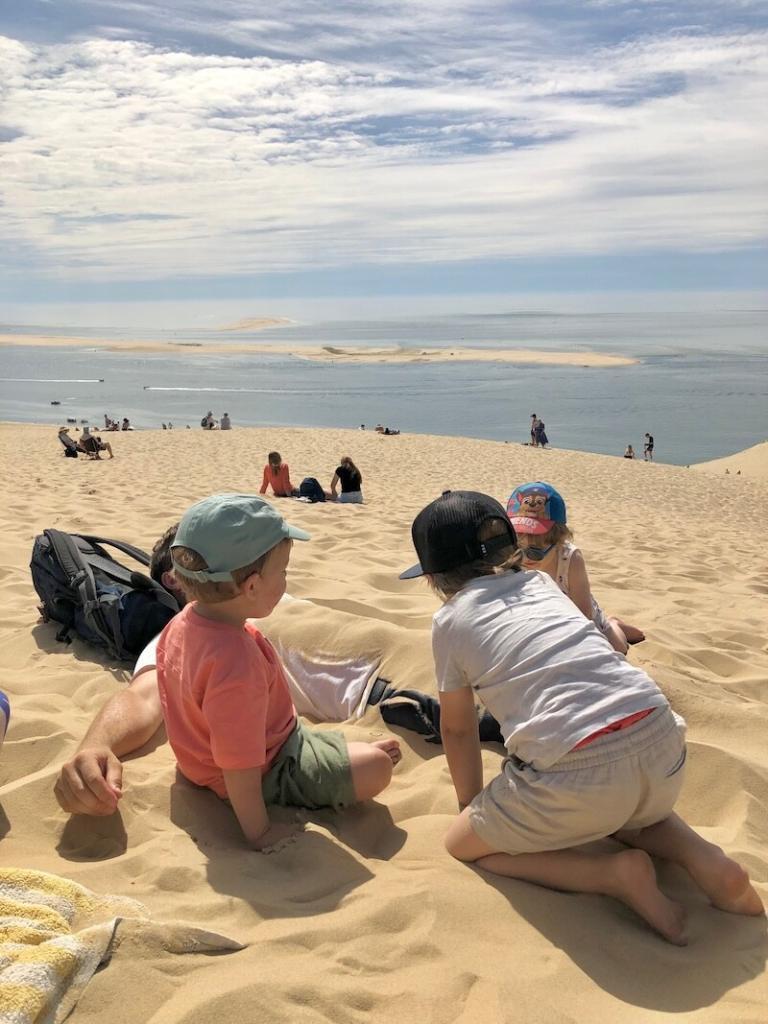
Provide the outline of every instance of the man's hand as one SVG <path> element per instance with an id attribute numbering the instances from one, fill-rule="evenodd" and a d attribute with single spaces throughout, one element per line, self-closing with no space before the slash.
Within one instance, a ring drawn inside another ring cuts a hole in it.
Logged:
<path id="1" fill-rule="evenodd" d="M 106 816 L 114 813 L 122 796 L 122 764 L 108 746 L 84 748 L 63 765 L 53 791 L 59 804 L 67 813 Z"/>

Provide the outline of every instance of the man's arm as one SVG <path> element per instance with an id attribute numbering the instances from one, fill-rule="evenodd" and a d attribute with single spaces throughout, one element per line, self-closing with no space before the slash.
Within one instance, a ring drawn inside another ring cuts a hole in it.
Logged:
<path id="1" fill-rule="evenodd" d="M 155 669 L 151 667 L 133 679 L 129 687 L 112 697 L 99 712 L 87 731 L 75 755 L 62 766 L 53 791 L 61 807 L 67 812 L 103 816 L 113 814 L 122 795 L 122 765 L 118 758 L 139 748 L 153 736 L 162 723 L 162 713 Z"/>
<path id="2" fill-rule="evenodd" d="M 468 686 L 452 691 L 440 692 L 441 719 L 440 724 L 443 745 L 460 808 L 465 807 L 483 788 L 482 760 L 473 692 Z"/>

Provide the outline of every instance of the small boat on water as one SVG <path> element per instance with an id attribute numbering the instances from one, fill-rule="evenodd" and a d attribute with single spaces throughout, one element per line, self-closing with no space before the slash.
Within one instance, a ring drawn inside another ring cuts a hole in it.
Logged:
<path id="1" fill-rule="evenodd" d="M 57 400 L 54 400 L 50 402 L 51 405 L 56 406 L 61 405 L 61 402 Z"/>

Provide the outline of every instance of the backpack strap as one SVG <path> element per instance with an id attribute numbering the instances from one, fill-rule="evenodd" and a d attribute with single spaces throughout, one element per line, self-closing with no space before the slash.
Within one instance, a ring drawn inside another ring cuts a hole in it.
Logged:
<path id="1" fill-rule="evenodd" d="M 153 593 L 159 603 L 176 613 L 180 610 L 178 599 L 161 584 L 145 574 L 130 570 L 109 558 L 104 558 L 96 553 L 88 556 L 89 560 L 108 575 L 126 585 Z M 97 545 L 111 545 L 147 567 L 151 558 L 144 551 L 126 542 L 82 534 L 81 538 L 89 543 Z"/>
<path id="2" fill-rule="evenodd" d="M 93 573 L 71 536 L 55 529 L 45 529 L 44 534 L 48 540 L 59 564 L 67 577 L 70 585 L 78 594 L 81 604 L 91 626 L 103 640 L 108 650 L 113 651 L 116 640 L 121 651 L 123 641 L 117 625 L 118 635 L 114 636 L 107 627 L 99 605 L 97 591 Z"/>
<path id="3" fill-rule="evenodd" d="M 90 535 L 80 534 L 87 542 L 103 545 L 108 545 L 113 547 L 132 557 L 137 561 L 145 566 L 149 566 L 150 562 L 150 556 L 141 549 L 129 543 L 101 537 L 94 535 Z"/>

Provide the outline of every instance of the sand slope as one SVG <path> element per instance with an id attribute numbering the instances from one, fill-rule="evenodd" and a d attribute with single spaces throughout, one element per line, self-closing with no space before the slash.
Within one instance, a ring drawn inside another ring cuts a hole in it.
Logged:
<path id="1" fill-rule="evenodd" d="M 725 475 L 739 475 L 764 482 L 768 481 L 768 440 L 742 451 L 719 459 L 694 465 L 690 468 L 700 471 Z"/>
<path id="2" fill-rule="evenodd" d="M 403 732 L 404 760 L 380 801 L 342 814 L 311 814 L 312 832 L 277 857 L 246 852 L 233 815 L 215 797 L 177 780 L 170 750 L 164 743 L 128 764 L 121 812 L 109 819 L 68 819 L 51 795 L 56 772 L 105 698 L 124 684 L 129 675 L 77 642 L 67 649 L 55 641 L 53 628 L 38 623 L 27 565 L 34 535 L 47 525 L 111 534 L 147 547 L 190 502 L 216 489 L 256 490 L 267 449 L 279 447 L 297 480 L 308 474 L 327 482 L 341 454 L 351 454 L 363 472 L 366 506 L 337 507 L 280 502 L 294 522 L 313 531 L 313 543 L 296 546 L 288 591 L 317 605 L 310 614 L 281 609 L 268 627 L 276 635 L 300 634 L 331 651 L 380 652 L 394 682 L 434 691 L 428 626 L 437 602 L 422 582 L 398 582 L 396 572 L 413 561 L 408 528 L 415 512 L 447 486 L 484 489 L 503 499 L 514 484 L 543 477 L 561 488 L 602 606 L 644 627 L 649 638 L 630 657 L 652 673 L 689 724 L 689 769 L 680 810 L 694 825 L 744 859 L 768 899 L 768 644 L 768 569 L 758 554 L 733 569 L 713 530 L 738 530 L 745 550 L 763 550 L 768 483 L 732 475 L 724 502 L 720 479 L 681 468 L 490 442 L 339 431 L 263 430 L 144 432 L 113 435 L 115 461 L 65 460 L 52 428 L 5 425 L 0 432 L 7 495 L 0 511 L 2 687 L 11 694 L 14 719 L 0 759 L 0 862 L 63 873 L 92 888 L 139 898 L 158 917 L 183 918 L 251 944 L 226 958 L 176 957 L 162 949 L 127 944 L 92 981 L 72 1020 L 78 1023 L 151 1021 L 172 1024 L 385 1021 L 434 1024 L 688 1021 L 765 1022 L 768 1002 L 766 919 L 738 919 L 711 909 L 678 871 L 661 866 L 663 884 L 690 908 L 691 945 L 685 950 L 666 945 L 623 908 L 603 898 L 562 894 L 482 875 L 447 858 L 440 843 L 456 804 L 441 749 Z M 372 710 L 347 735 L 373 739 L 385 730 Z M 498 767 L 501 751 L 490 747 L 483 753 L 488 777 Z"/>

